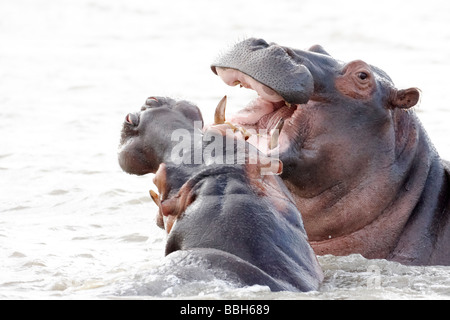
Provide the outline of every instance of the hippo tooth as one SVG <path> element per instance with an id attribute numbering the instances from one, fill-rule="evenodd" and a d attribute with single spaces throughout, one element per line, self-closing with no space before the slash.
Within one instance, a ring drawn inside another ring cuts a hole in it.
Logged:
<path id="1" fill-rule="evenodd" d="M 270 134 L 269 145 L 269 149 L 271 150 L 277 147 L 278 145 L 279 135 L 283 127 L 284 123 L 284 119 L 282 118 L 280 118 L 275 127 L 271 130 Z"/>
<path id="2" fill-rule="evenodd" d="M 150 195 L 152 199 L 159 208 L 161 206 L 161 202 L 160 201 L 159 196 L 155 191 L 151 190 L 149 190 Z"/>
<path id="3" fill-rule="evenodd" d="M 225 95 L 220 101 L 217 106 L 215 112 L 214 119 L 214 123 L 217 124 L 221 124 L 225 123 L 225 113 L 227 100 L 227 96 Z"/>

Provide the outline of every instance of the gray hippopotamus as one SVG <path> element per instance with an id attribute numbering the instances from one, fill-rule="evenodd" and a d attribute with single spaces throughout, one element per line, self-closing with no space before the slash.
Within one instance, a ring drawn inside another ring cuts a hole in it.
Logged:
<path id="1" fill-rule="evenodd" d="M 293 199 L 279 176 L 282 170 L 282 163 L 277 159 L 270 159 L 246 142 L 240 132 L 233 133 L 226 124 L 214 126 L 201 132 L 203 120 L 199 109 L 191 103 L 163 97 L 150 97 L 139 113 L 131 113 L 126 116 L 123 126 L 118 157 L 122 169 L 128 173 L 140 175 L 155 172 L 154 183 L 159 192 L 150 191 L 150 195 L 159 208 L 157 224 L 168 232 L 165 254 L 168 259 L 174 259 L 178 266 L 185 264 L 207 265 L 209 270 L 215 270 L 220 278 L 242 285 L 266 285 L 273 291 L 304 291 L 317 290 L 324 277 L 314 252 L 309 244 L 300 214 Z M 178 146 L 182 141 L 186 147 L 181 154 Z M 218 110 L 224 110 L 225 100 L 221 100 Z M 224 155 L 228 161 L 218 161 L 219 154 Z M 244 145 L 244 158 L 237 150 Z M 193 155 L 199 151 L 201 156 L 199 161 Z M 211 149 L 213 143 L 222 146 Z M 184 136 L 178 141 L 180 131 Z"/>
<path id="2" fill-rule="evenodd" d="M 285 167 L 281 176 L 292 194 L 301 213 L 311 245 L 317 254 L 346 255 L 358 252 L 367 258 L 381 258 L 412 265 L 450 265 L 450 242 L 449 163 L 441 160 L 412 108 L 418 103 L 420 95 L 416 88 L 398 90 L 388 75 L 378 68 L 360 60 L 346 63 L 333 58 L 319 45 L 304 51 L 285 47 L 259 39 L 251 38 L 238 43 L 216 59 L 210 68 L 229 85 L 240 85 L 258 92 L 259 97 L 243 110 L 227 120 L 246 128 L 270 130 L 282 118 L 285 124 L 279 138 L 279 155 Z"/>

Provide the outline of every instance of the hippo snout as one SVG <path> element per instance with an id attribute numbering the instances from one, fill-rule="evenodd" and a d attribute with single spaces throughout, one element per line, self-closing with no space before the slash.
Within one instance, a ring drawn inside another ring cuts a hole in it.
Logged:
<path id="1" fill-rule="evenodd" d="M 312 75 L 306 66 L 296 63 L 290 56 L 287 49 L 275 44 L 269 44 L 262 39 L 250 38 L 237 44 L 230 50 L 216 59 L 211 66 L 212 71 L 217 74 L 217 67 L 237 70 L 249 76 L 278 93 L 285 101 L 291 104 L 304 104 L 309 100 L 314 90 L 314 80 Z"/>

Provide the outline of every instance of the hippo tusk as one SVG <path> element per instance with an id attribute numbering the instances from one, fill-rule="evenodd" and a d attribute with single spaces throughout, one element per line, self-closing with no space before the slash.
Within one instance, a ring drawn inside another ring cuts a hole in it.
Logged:
<path id="1" fill-rule="evenodd" d="M 159 196 L 155 191 L 151 190 L 149 190 L 149 192 L 150 196 L 155 203 L 158 207 L 161 207 L 161 202 L 159 198 Z"/>
<path id="2" fill-rule="evenodd" d="M 214 119 L 214 123 L 217 124 L 224 124 L 225 122 L 225 113 L 227 100 L 227 96 L 225 95 L 220 101 L 217 106 L 215 112 Z"/>
<path id="3" fill-rule="evenodd" d="M 275 127 L 272 129 L 270 133 L 269 146 L 268 146 L 270 150 L 271 150 L 277 147 L 279 143 L 279 136 L 282 129 L 284 125 L 284 120 L 282 117 L 277 123 Z"/>
<path id="4" fill-rule="evenodd" d="M 251 135 L 251 133 L 249 132 L 244 128 L 239 125 L 235 125 L 227 121 L 226 120 L 225 115 L 227 100 L 227 96 L 225 95 L 220 101 L 217 106 L 215 111 L 214 120 L 214 124 L 218 125 L 221 124 L 227 124 L 233 131 L 234 132 L 239 131 L 242 135 L 245 140 L 247 140 Z"/>

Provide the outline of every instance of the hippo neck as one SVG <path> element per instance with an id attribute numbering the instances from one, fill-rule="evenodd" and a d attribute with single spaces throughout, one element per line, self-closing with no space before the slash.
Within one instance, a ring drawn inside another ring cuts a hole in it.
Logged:
<path id="1" fill-rule="evenodd" d="M 393 112 L 393 132 L 396 150 L 390 165 L 371 174 L 367 175 L 365 180 L 354 186 L 345 194 L 338 199 L 332 196 L 337 193 L 333 188 L 311 199 L 296 197 L 296 203 L 302 214 L 311 245 L 317 254 L 347 255 L 353 253 L 359 253 L 368 258 L 387 258 L 398 242 L 402 231 L 419 201 L 427 180 L 433 160 L 437 155 L 430 145 L 428 138 L 419 121 L 413 113 L 405 112 L 400 110 Z M 296 187 L 288 182 L 288 186 L 291 190 Z M 343 229 L 335 229 L 341 225 L 347 226 Z M 323 219 L 316 221 L 318 215 Z M 361 227 L 361 220 L 366 221 Z"/>

